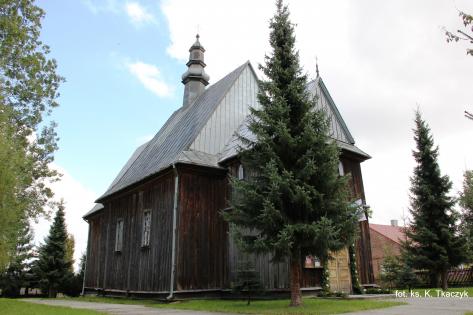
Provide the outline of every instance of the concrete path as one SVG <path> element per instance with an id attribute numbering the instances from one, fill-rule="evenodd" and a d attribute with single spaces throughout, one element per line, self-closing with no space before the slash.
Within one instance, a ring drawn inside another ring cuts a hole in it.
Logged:
<path id="1" fill-rule="evenodd" d="M 391 301 L 406 302 L 409 304 L 400 306 L 381 309 L 349 313 L 345 315 L 404 315 L 463 315 L 468 311 L 473 311 L 473 298 L 451 298 L 437 297 L 425 298 L 404 298 L 390 299 Z"/>
<path id="2" fill-rule="evenodd" d="M 231 314 L 203 312 L 195 311 L 156 308 L 148 307 L 141 305 L 115 304 L 106 303 L 86 302 L 66 300 L 38 299 L 21 299 L 27 302 L 57 306 L 62 306 L 80 309 L 89 309 L 116 315 L 231 315 Z"/>

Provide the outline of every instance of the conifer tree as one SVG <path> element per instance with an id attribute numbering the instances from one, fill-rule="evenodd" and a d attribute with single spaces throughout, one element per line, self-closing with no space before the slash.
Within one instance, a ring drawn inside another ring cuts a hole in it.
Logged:
<path id="1" fill-rule="evenodd" d="M 255 263 L 248 256 L 247 259 L 239 262 L 238 265 L 235 277 L 235 281 L 232 286 L 233 291 L 242 293 L 246 293 L 247 299 L 247 305 L 250 305 L 252 295 L 262 291 L 263 288 L 260 279 L 258 272 L 256 270 Z"/>
<path id="2" fill-rule="evenodd" d="M 334 141 L 329 138 L 329 127 L 326 113 L 315 106 L 315 101 L 307 90 L 307 75 L 303 74 L 295 44 L 294 25 L 290 22 L 288 8 L 279 0 L 276 13 L 270 22 L 270 44 L 273 52 L 265 58 L 265 64 L 260 67 L 267 79 L 259 82 L 258 99 L 260 106 L 252 109 L 248 128 L 254 134 L 254 138 L 239 136 L 243 144 L 239 150 L 241 162 L 249 177 L 245 180 L 233 180 L 235 190 L 232 201 L 233 210 L 225 215 L 232 225 L 233 236 L 243 249 L 254 252 L 271 252 L 276 260 L 290 259 L 291 306 L 298 306 L 302 303 L 300 287 L 301 270 L 303 257 L 308 254 L 315 255 L 325 262 L 329 257 L 329 252 L 339 250 L 351 244 L 356 227 L 357 217 L 357 209 L 349 203 L 349 198 L 346 179 L 338 175 L 339 151 Z"/>
<path id="3" fill-rule="evenodd" d="M 468 248 L 468 260 L 471 261 L 473 260 L 473 170 L 468 170 L 464 172 L 463 190 L 460 194 L 459 203 L 463 210 L 462 215 L 461 229 L 462 233 L 466 239 L 466 241 Z"/>
<path id="4" fill-rule="evenodd" d="M 68 234 L 66 242 L 66 260 L 71 261 L 70 270 L 72 273 L 74 272 L 73 265 L 75 261 L 74 258 L 75 239 L 73 235 L 72 234 Z"/>
<path id="5" fill-rule="evenodd" d="M 46 238 L 44 244 L 40 247 L 39 254 L 39 258 L 36 265 L 36 272 L 39 279 L 40 285 L 43 290 L 47 291 L 50 298 L 55 298 L 59 290 L 60 290 L 65 286 L 72 276 L 70 269 L 72 263 L 67 256 L 66 245 L 68 235 L 66 228 L 64 216 L 64 207 L 62 201 L 56 213 L 56 215 L 50 229 L 49 234 Z"/>
<path id="6" fill-rule="evenodd" d="M 410 196 L 411 201 L 410 212 L 412 216 L 412 220 L 406 230 L 407 240 L 404 244 L 405 261 L 415 268 L 429 270 L 431 285 L 438 287 L 439 274 L 441 277 L 441 285 L 444 290 L 448 287 L 447 281 L 448 269 L 457 265 L 465 260 L 466 248 L 465 240 L 458 234 L 459 230 L 456 222 L 459 217 L 454 207 L 456 201 L 449 194 L 452 184 L 447 175 L 442 176 L 437 160 L 438 156 L 438 147 L 434 147 L 434 142 L 428 125 L 422 118 L 420 112 L 416 111 L 414 137 L 416 144 L 416 149 L 413 153 L 416 163 L 411 181 Z"/>
<path id="7" fill-rule="evenodd" d="M 31 266 L 34 256 L 33 234 L 29 223 L 27 219 L 20 220 L 21 228 L 17 230 L 16 244 L 15 249 L 11 255 L 11 259 L 5 271 L 0 278 L 0 286 L 3 296 L 15 297 L 19 296 L 21 288 L 25 288 L 27 290 L 30 286 L 30 281 L 32 277 L 31 270 Z"/>

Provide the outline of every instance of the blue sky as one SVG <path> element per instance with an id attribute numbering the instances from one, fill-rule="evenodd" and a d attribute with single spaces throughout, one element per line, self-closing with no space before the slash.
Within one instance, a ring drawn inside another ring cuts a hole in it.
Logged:
<path id="1" fill-rule="evenodd" d="M 51 46 L 52 51 L 51 56 L 58 60 L 58 72 L 65 77 L 66 81 L 61 87 L 60 107 L 54 111 L 53 119 L 59 123 L 58 132 L 60 137 L 59 150 L 56 155 L 56 162 L 63 167 L 76 179 L 98 194 L 103 192 L 136 146 L 158 130 L 172 112 L 178 108 L 182 93 L 181 89 L 174 89 L 180 82 L 180 76 L 186 66 L 166 54 L 166 48 L 169 44 L 167 24 L 160 13 L 158 2 L 150 5 L 149 10 L 153 15 L 153 21 L 148 23 L 134 24 L 128 15 L 119 6 L 115 9 L 101 9 L 97 12 L 92 11 L 84 1 L 42 1 L 38 2 L 47 12 L 43 25 L 42 39 Z M 139 62 L 159 66 L 160 78 L 166 82 L 175 82 L 169 95 L 160 96 L 145 87 L 129 69 L 129 65 Z"/>
<path id="2" fill-rule="evenodd" d="M 46 17 L 43 22 L 42 39 L 52 48 L 51 56 L 58 61 L 58 72 L 68 80 L 61 86 L 60 106 L 51 116 L 59 125 L 57 130 L 61 139 L 54 164 L 64 175 L 63 180 L 54 187 L 57 197 L 66 200 L 66 219 L 70 230 L 76 238 L 76 258 L 85 249 L 88 226 L 80 217 L 93 206 L 93 201 L 105 190 L 135 149 L 156 133 L 170 115 L 181 105 L 183 88 L 181 80 L 190 47 L 199 28 L 201 42 L 206 49 L 205 57 L 211 84 L 249 59 L 256 68 L 268 51 L 268 21 L 274 11 L 274 0 L 241 0 L 237 2 L 222 0 L 163 0 L 159 1 L 129 0 L 41 0 L 36 3 L 45 9 Z M 462 116 L 465 109 L 473 110 L 473 58 L 465 54 L 466 44 L 460 43 L 446 44 L 443 27 L 454 30 L 461 27 L 458 9 L 473 13 L 473 3 L 469 0 L 420 0 L 416 1 L 342 0 L 288 0 L 292 20 L 296 25 L 296 37 L 302 65 L 311 78 L 315 76 L 315 59 L 317 55 L 321 75 L 359 147 L 374 157 L 361 165 L 367 202 L 374 209 L 371 222 L 388 224 L 390 219 L 402 220 L 409 206 L 409 177 L 414 166 L 411 151 L 414 146 L 412 135 L 414 111 L 418 106 L 432 129 L 435 141 L 440 147 L 439 163 L 443 174 L 449 175 L 453 182 L 452 195 L 460 191 L 464 169 L 473 169 L 473 123 Z M 43 220 L 36 227 L 38 241 L 47 233 L 49 223 Z"/>

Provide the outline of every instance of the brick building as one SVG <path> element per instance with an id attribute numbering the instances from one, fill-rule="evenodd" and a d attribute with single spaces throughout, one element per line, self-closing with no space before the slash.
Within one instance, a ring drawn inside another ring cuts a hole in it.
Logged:
<path id="1" fill-rule="evenodd" d="M 405 239 L 405 235 L 402 227 L 398 227 L 397 220 L 391 220 L 391 225 L 385 225 L 369 223 L 370 230 L 370 234 L 372 258 L 373 273 L 375 278 L 375 282 L 379 284 L 381 267 L 386 255 L 400 255 L 401 241 Z"/>

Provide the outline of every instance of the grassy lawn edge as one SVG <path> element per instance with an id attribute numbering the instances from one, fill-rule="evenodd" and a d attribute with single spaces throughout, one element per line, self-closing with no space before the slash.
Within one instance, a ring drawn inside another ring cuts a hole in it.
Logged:
<path id="1" fill-rule="evenodd" d="M 252 301 L 248 307 L 246 301 L 238 300 L 196 300 L 177 302 L 166 304 L 156 304 L 150 305 L 153 307 L 215 312 L 250 314 L 299 315 L 300 314 L 335 314 L 383 308 L 406 304 L 402 302 L 371 300 L 359 300 L 311 298 L 303 299 L 303 306 L 296 308 L 289 307 L 289 300 Z"/>
<path id="2" fill-rule="evenodd" d="M 63 306 L 53 306 L 41 304 L 33 303 L 26 301 L 21 300 L 4 298 L 0 298 L 0 313 L 3 315 L 63 315 L 102 315 L 107 314 L 100 312 L 91 310 L 74 308 Z"/>
<path id="3" fill-rule="evenodd" d="M 76 301 L 109 303 L 124 304 L 138 304 L 156 308 L 189 310 L 213 312 L 233 313 L 242 314 L 271 314 L 278 315 L 331 314 L 335 314 L 367 310 L 384 308 L 406 304 L 402 302 L 366 299 L 362 300 L 354 299 L 336 299 L 314 298 L 303 298 L 304 305 L 299 308 L 293 308 L 289 307 L 289 300 L 262 300 L 252 301 L 248 307 L 245 300 L 194 300 L 178 301 L 170 303 L 162 303 L 151 300 L 145 300 L 118 298 L 85 296 L 87 297 L 68 298 Z"/>

